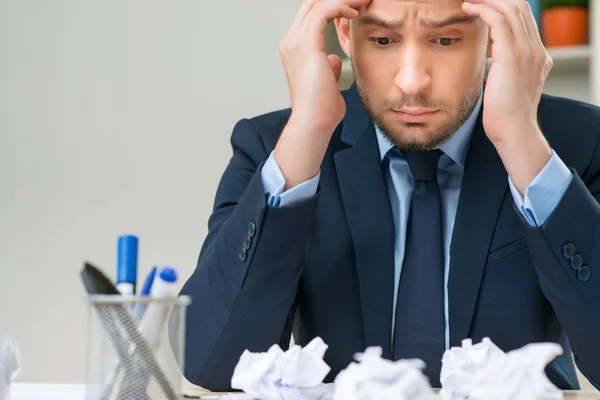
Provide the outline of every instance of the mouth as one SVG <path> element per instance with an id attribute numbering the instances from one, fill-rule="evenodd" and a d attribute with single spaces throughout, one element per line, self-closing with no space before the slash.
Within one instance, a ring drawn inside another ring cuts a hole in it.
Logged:
<path id="1" fill-rule="evenodd" d="M 395 117 L 403 122 L 408 123 L 424 123 L 429 121 L 439 110 L 435 109 L 421 108 L 404 108 L 396 110 L 393 109 L 391 110 Z"/>

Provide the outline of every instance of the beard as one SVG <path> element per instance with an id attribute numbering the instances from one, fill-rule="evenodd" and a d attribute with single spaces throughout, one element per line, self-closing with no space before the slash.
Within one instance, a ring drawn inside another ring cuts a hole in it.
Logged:
<path id="1" fill-rule="evenodd" d="M 422 94 L 408 96 L 403 94 L 400 98 L 385 102 L 377 105 L 370 96 L 367 89 L 361 83 L 352 64 L 352 68 L 359 95 L 368 116 L 378 127 L 387 139 L 399 149 L 407 151 L 418 151 L 434 149 L 446 141 L 465 123 L 472 113 L 481 93 L 484 83 L 487 71 L 485 63 L 472 82 L 467 92 L 461 99 L 457 108 L 443 101 L 436 101 L 428 98 Z M 446 116 L 445 121 L 435 127 L 430 128 L 424 123 L 408 123 L 390 124 L 385 121 L 384 116 L 390 109 L 400 109 L 404 107 L 419 107 L 437 109 Z M 419 139 L 412 138 L 406 133 L 410 131 L 421 130 Z"/>

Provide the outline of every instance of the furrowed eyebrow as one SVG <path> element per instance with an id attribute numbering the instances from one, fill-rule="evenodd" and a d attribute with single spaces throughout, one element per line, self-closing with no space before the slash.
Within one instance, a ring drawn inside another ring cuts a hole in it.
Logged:
<path id="1" fill-rule="evenodd" d="M 389 29 L 401 29 L 404 25 L 404 21 L 386 21 L 376 17 L 372 16 L 362 16 L 355 19 L 359 24 L 368 25 L 373 25 L 384 28 Z"/>
<path id="2" fill-rule="evenodd" d="M 456 16 L 451 16 L 445 19 L 440 21 L 422 20 L 420 21 L 420 25 L 425 28 L 432 29 L 437 29 L 445 27 L 450 25 L 461 24 L 471 24 L 475 22 L 478 17 L 463 15 L 454 15 Z"/>
<path id="3" fill-rule="evenodd" d="M 437 29 L 456 24 L 471 24 L 478 18 L 476 17 L 464 15 L 455 15 L 439 21 L 427 20 L 421 20 L 420 25 L 425 28 L 430 29 Z M 373 25 L 384 28 L 393 30 L 402 29 L 404 25 L 404 21 L 387 21 L 374 16 L 370 16 L 362 16 L 356 19 L 359 24 L 368 25 Z"/>

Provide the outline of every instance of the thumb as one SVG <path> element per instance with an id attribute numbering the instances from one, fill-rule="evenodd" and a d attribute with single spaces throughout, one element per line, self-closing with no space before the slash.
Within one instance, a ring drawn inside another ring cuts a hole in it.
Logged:
<path id="1" fill-rule="evenodd" d="M 342 62 L 341 58 L 337 55 L 333 54 L 327 55 L 329 63 L 333 71 L 337 81 L 339 82 L 341 76 L 342 68 Z"/>

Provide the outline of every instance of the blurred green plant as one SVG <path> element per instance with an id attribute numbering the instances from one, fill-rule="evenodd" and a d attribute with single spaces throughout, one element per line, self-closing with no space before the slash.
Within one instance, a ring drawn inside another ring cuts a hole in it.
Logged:
<path id="1" fill-rule="evenodd" d="M 551 8 L 562 7 L 589 7 L 589 0 L 542 0 L 541 7 L 543 10 Z"/>

